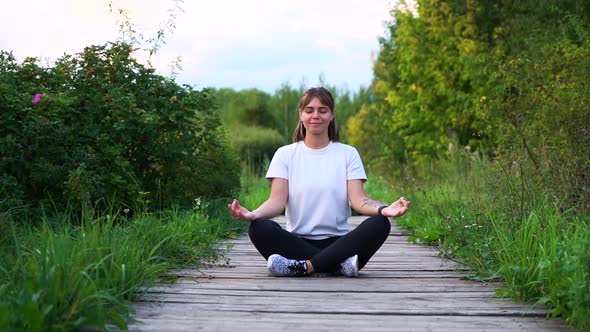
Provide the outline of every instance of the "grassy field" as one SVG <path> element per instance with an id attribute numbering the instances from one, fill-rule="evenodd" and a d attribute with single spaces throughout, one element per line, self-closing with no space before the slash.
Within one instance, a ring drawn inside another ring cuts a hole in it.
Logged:
<path id="1" fill-rule="evenodd" d="M 127 320 L 131 315 L 129 303 L 137 298 L 156 280 L 172 268 L 189 265 L 197 266 L 204 261 L 220 258 L 212 245 L 220 239 L 234 236 L 242 231 L 242 226 L 225 217 L 225 202 L 213 202 L 189 211 L 169 211 L 156 214 L 141 214 L 129 219 L 119 215 L 94 217 L 87 213 L 81 224 L 77 225 L 67 218 L 45 219 L 33 226 L 18 225 L 3 225 L 0 252 L 0 331 L 68 331 L 82 327 L 104 329 L 111 323 L 125 329 Z"/>

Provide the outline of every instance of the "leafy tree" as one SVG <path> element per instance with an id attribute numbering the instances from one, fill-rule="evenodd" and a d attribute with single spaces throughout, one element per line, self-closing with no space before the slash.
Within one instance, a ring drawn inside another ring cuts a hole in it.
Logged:
<path id="1" fill-rule="evenodd" d="M 226 129 L 231 144 L 244 165 L 251 167 L 257 171 L 261 171 L 265 161 L 272 157 L 276 149 L 288 141 L 279 131 L 282 125 L 277 125 L 277 113 L 272 111 L 273 100 L 269 94 L 256 89 L 237 91 L 225 87 L 214 92 L 215 98 L 219 113 Z"/>
<path id="2" fill-rule="evenodd" d="M 299 119 L 297 109 L 300 96 L 303 94 L 305 88 L 302 84 L 297 88 L 292 87 L 289 83 L 282 83 L 280 87 L 274 93 L 271 97 L 271 109 L 274 113 L 278 125 L 276 129 L 278 130 L 287 142 L 291 141 L 293 133 L 298 123 Z"/>
<path id="3" fill-rule="evenodd" d="M 566 188 L 573 202 L 588 201 L 578 187 L 586 187 L 588 162 L 586 148 L 587 119 L 584 105 L 588 94 L 585 84 L 575 77 L 585 77 L 590 15 L 590 5 L 583 1 L 546 1 L 543 7 L 535 1 L 448 1 L 419 0 L 417 16 L 407 12 L 395 12 L 384 37 L 380 39 L 381 49 L 374 64 L 374 80 L 370 92 L 373 103 L 351 117 L 346 133 L 364 155 L 383 159 L 373 164 L 393 163 L 396 169 L 408 167 L 414 174 L 428 176 L 419 170 L 427 169 L 430 161 L 444 156 L 452 145 L 466 146 L 509 164 L 516 160 L 525 160 L 531 163 L 537 182 L 545 183 L 546 187 L 561 192 Z M 577 154 L 569 147 L 575 147 Z"/>
<path id="4" fill-rule="evenodd" d="M 225 125 L 230 127 L 238 125 L 247 126 L 257 126 L 271 128 L 276 128 L 277 122 L 275 115 L 271 110 L 270 102 L 271 96 L 265 92 L 257 89 L 250 89 L 238 91 L 226 88 L 215 91 L 216 101 L 220 115 Z"/>
<path id="5" fill-rule="evenodd" d="M 382 47 L 375 65 L 375 81 L 373 88 L 380 101 L 384 102 L 388 111 L 384 120 L 388 122 L 389 132 L 394 133 L 403 140 L 410 163 L 423 163 L 435 158 L 445 151 L 448 145 L 457 141 L 462 145 L 478 145 L 486 130 L 485 117 L 476 106 L 486 85 L 481 82 L 479 73 L 483 67 L 481 54 L 487 52 L 487 46 L 482 40 L 487 36 L 478 28 L 476 19 L 478 7 L 470 2 L 456 1 L 449 2 L 421 1 L 418 6 L 418 16 L 399 12 L 389 27 L 389 35 L 379 40 Z M 397 160 L 404 159 L 398 155 Z"/>

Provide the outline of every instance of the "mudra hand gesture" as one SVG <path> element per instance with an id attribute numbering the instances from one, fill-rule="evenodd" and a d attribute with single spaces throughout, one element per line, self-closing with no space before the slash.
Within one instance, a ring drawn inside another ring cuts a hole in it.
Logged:
<path id="1" fill-rule="evenodd" d="M 228 204 L 228 208 L 233 219 L 236 220 L 250 220 L 250 221 L 254 219 L 254 214 L 250 211 L 244 207 L 242 207 L 239 203 L 237 199 L 234 199 L 232 203 Z"/>
<path id="2" fill-rule="evenodd" d="M 410 204 L 410 201 L 405 199 L 404 197 L 399 197 L 401 198 L 381 210 L 381 214 L 386 217 L 397 217 L 401 216 L 405 214 L 409 208 Z"/>

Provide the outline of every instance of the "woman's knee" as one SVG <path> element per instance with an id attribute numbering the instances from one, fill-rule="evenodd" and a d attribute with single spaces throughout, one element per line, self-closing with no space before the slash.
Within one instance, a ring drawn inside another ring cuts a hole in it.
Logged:
<path id="1" fill-rule="evenodd" d="M 381 224 L 383 227 L 383 232 L 389 234 L 391 230 L 391 224 L 390 220 L 386 217 L 382 216 L 377 216 L 380 225 Z"/>
<path id="2" fill-rule="evenodd" d="M 256 219 L 252 221 L 251 220 L 249 227 L 248 232 L 250 239 L 256 238 L 261 235 L 265 234 L 269 231 L 273 229 L 277 225 L 274 221 L 266 219 Z"/>
<path id="3" fill-rule="evenodd" d="M 381 235 L 385 237 L 389 235 L 391 228 L 391 223 L 387 217 L 381 216 L 374 216 L 367 219 L 364 223 L 368 223 L 368 227 L 370 225 L 372 232 L 375 236 Z"/>
<path id="4" fill-rule="evenodd" d="M 353 232 L 363 234 L 362 236 L 368 239 L 374 240 L 377 239 L 384 241 L 389 236 L 391 228 L 391 224 L 389 220 L 385 217 L 381 216 L 373 216 L 368 218 L 359 225 Z"/>

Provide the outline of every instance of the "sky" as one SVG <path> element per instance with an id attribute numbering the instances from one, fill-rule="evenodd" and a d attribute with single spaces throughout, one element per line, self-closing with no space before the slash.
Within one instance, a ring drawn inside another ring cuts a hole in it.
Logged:
<path id="1" fill-rule="evenodd" d="M 119 25 L 124 19 L 117 9 L 125 9 L 135 30 L 146 38 L 154 37 L 167 20 L 172 18 L 174 29 L 165 32 L 165 43 L 151 59 L 158 73 L 167 76 L 175 75 L 176 82 L 190 85 L 198 89 L 208 87 L 241 89 L 256 88 L 272 93 L 286 82 L 296 87 L 303 83 L 306 87 L 318 85 L 320 75 L 328 85 L 355 91 L 361 86 L 368 86 L 372 79 L 372 60 L 379 52 L 378 38 L 386 34 L 385 22 L 391 21 L 392 0 L 301 0 L 297 1 L 269 0 L 188 0 L 181 2 L 165 0 L 0 0 L 0 49 L 13 52 L 18 59 L 30 56 L 42 59 L 42 63 L 49 63 L 63 55 L 79 53 L 86 46 L 103 44 L 121 37 Z M 181 70 L 171 70 L 176 59 L 180 59 Z M 145 62 L 147 54 L 137 54 L 140 61 Z"/>

